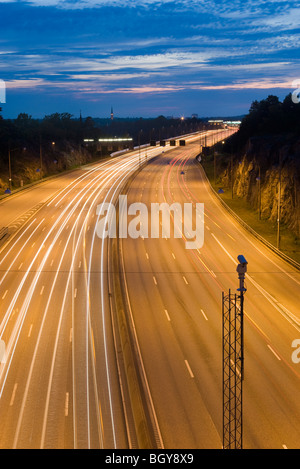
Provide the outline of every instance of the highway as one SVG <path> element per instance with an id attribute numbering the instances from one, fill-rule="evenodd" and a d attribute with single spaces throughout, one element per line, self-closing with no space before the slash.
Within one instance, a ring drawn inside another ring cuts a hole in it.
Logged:
<path id="1" fill-rule="evenodd" d="M 82 169 L 34 189 L 31 195 L 31 205 L 43 201 L 41 208 L 28 219 L 1 250 L 0 261 L 0 335 L 6 346 L 5 362 L 0 365 L 0 448 L 126 448 L 128 444 L 115 355 L 115 346 L 108 302 L 106 279 L 107 250 L 96 235 L 97 219 L 97 206 L 105 200 L 113 201 L 119 186 L 139 165 L 139 151 L 128 156 L 109 159 L 102 163 Z M 1 211 L 5 220 L 12 223 L 13 218 L 29 208 L 30 191 L 25 194 L 2 202 Z M 148 158 L 162 151 L 158 148 L 148 149 Z M 13 204 L 19 208 L 11 210 Z"/>
<path id="2" fill-rule="evenodd" d="M 121 370 L 120 341 L 111 308 L 111 279 L 109 241 L 99 238 L 99 208 L 104 202 L 115 203 L 129 176 L 139 169 L 127 189 L 128 205 L 141 202 L 150 209 L 153 202 L 205 203 L 205 235 L 203 248 L 187 251 L 184 237 L 122 239 L 120 243 L 127 298 L 130 304 L 129 319 L 132 323 L 154 414 L 159 443 L 161 448 L 222 448 L 222 393 L 221 292 L 237 288 L 237 254 L 244 254 L 249 263 L 246 294 L 244 416 L 245 448 L 298 448 L 300 439 L 299 425 L 300 407 L 298 396 L 300 366 L 292 362 L 292 341 L 300 337 L 300 323 L 298 306 L 300 274 L 270 251 L 247 232 L 227 213 L 212 193 L 200 165 L 194 160 L 206 135 L 206 144 L 225 137 L 222 132 L 215 131 L 189 137 L 187 146 L 147 148 L 106 160 L 45 183 L 1 202 L 2 226 L 15 225 L 16 231 L 0 249 L 0 337 L 6 344 L 5 360 L 0 364 L 0 448 L 84 448 L 137 448 L 126 384 Z"/>
<path id="3" fill-rule="evenodd" d="M 104 202 L 115 203 L 118 193 L 130 174 L 134 173 L 142 163 L 162 153 L 170 151 L 170 147 L 151 147 L 106 160 L 98 164 L 88 166 L 39 185 L 1 201 L 1 213 L 2 225 L 11 227 L 13 235 L 0 247 L 0 337 L 6 346 L 6 353 L 0 365 L 0 448 L 8 449 L 23 448 L 41 449 L 66 448 L 126 448 L 135 443 L 129 440 L 128 424 L 124 415 L 130 414 L 130 403 L 126 401 L 125 391 L 120 384 L 120 372 L 117 358 L 118 340 L 111 316 L 108 277 L 108 242 L 99 238 L 97 230 L 98 222 L 97 207 Z"/>
<path id="4" fill-rule="evenodd" d="M 145 204 L 150 211 L 152 203 L 205 203 L 205 235 L 203 248 L 196 250 L 187 250 L 184 232 L 180 238 L 171 237 L 122 239 L 122 259 L 132 322 L 156 415 L 160 434 L 165 448 L 222 448 L 222 293 L 238 289 L 237 256 L 243 253 L 249 264 L 246 278 L 245 313 L 244 443 L 245 448 L 270 449 L 299 448 L 300 438 L 299 420 L 300 416 L 299 388 L 300 382 L 300 365 L 292 362 L 292 342 L 300 337 L 300 318 L 299 307 L 300 273 L 258 241 L 243 228 L 225 210 L 212 192 L 202 169 L 195 157 L 198 153 L 198 143 L 191 144 L 162 155 L 152 161 L 135 177 L 128 190 L 128 205 L 138 202 Z M 150 217 L 140 215 L 141 226 L 151 223 Z M 211 135 L 206 144 L 213 143 Z"/>

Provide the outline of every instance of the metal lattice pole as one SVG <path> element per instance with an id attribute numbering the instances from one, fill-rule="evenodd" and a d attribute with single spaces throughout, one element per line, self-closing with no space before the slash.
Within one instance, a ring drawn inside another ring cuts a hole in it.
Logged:
<path id="1" fill-rule="evenodd" d="M 231 293 L 230 289 L 228 295 L 222 294 L 223 341 L 223 449 L 243 449 L 243 390 L 244 368 L 244 314 L 243 307 L 245 290 L 244 285 L 245 274 L 247 270 L 247 262 L 243 256 L 238 256 L 240 263 L 237 269 L 239 276 L 240 284 L 238 289 L 239 295 Z"/>
<path id="2" fill-rule="evenodd" d="M 242 344 L 241 321 L 241 312 L 238 303 L 238 298 L 236 294 L 232 294 L 230 290 L 228 295 L 223 295 L 223 449 L 242 449 L 242 373 Z"/>

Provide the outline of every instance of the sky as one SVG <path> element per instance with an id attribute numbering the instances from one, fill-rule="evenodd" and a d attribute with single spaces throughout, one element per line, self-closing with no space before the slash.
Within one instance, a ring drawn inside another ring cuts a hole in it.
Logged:
<path id="1" fill-rule="evenodd" d="M 201 117 L 237 116 L 247 113 L 253 101 L 263 99 L 272 93 L 282 99 L 295 89 L 293 82 L 300 79 L 300 1 L 272 0 L 164 0 L 0 0 L 0 81 L 6 89 L 6 102 L 1 104 L 3 117 L 14 118 L 24 112 L 37 118 L 56 112 L 69 112 L 77 118 L 82 111 L 83 117 L 109 117 L 112 106 L 116 117 L 156 117 L 160 115 L 179 117 L 197 114 Z"/>

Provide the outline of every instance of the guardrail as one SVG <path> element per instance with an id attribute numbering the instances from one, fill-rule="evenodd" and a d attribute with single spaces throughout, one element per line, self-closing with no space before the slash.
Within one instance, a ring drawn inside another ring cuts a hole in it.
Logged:
<path id="1" fill-rule="evenodd" d="M 249 232 L 258 240 L 284 260 L 298 270 L 300 270 L 300 264 L 296 261 L 285 254 L 260 235 L 235 213 L 222 199 L 214 189 L 211 184 L 203 168 L 206 179 L 211 189 L 214 194 L 218 199 L 222 205 L 230 214 L 234 218 Z M 196 160 L 199 164 L 200 162 L 197 157 Z"/>

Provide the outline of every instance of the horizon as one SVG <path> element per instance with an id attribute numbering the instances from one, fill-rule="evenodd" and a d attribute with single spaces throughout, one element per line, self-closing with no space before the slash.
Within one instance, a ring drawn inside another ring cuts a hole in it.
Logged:
<path id="1" fill-rule="evenodd" d="M 6 103 L 1 104 L 4 118 L 11 119 L 24 112 L 37 118 L 67 109 L 73 115 L 78 115 L 81 108 L 83 114 L 92 117 L 109 116 L 111 105 L 119 118 L 154 118 L 159 115 L 198 116 L 245 115 L 253 102 L 273 93 L 281 99 L 293 90 L 293 82 L 299 78 L 298 29 L 300 10 L 298 2 L 278 0 L 271 2 L 233 0 L 229 5 L 226 1 L 165 0 L 143 0 L 137 5 L 131 0 L 78 0 L 74 1 L 54 0 L 0 0 L 2 24 L 0 75 L 6 86 Z"/>

